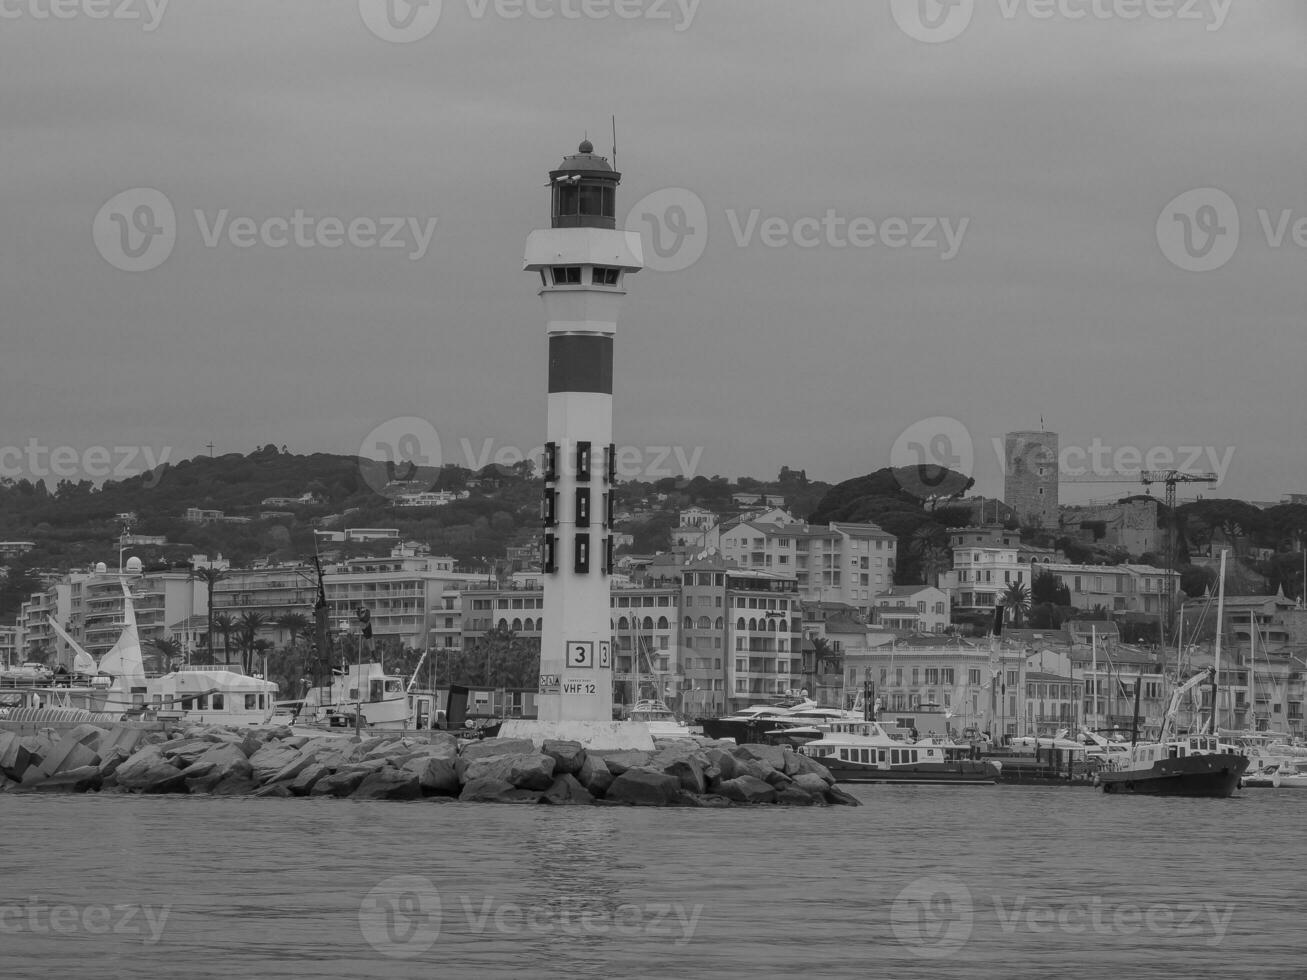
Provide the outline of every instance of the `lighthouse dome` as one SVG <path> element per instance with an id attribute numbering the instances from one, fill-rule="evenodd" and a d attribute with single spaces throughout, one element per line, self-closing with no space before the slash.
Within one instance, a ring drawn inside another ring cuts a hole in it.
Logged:
<path id="1" fill-rule="evenodd" d="M 595 154 L 593 145 L 588 139 L 581 142 L 576 153 L 564 158 L 558 170 L 563 171 L 567 170 L 612 173 L 613 169 L 608 160 Z"/>

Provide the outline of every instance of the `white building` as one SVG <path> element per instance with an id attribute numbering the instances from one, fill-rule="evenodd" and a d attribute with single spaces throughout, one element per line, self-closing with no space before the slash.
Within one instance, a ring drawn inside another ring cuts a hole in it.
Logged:
<path id="1" fill-rule="evenodd" d="M 876 525 L 833 522 L 824 527 L 800 523 L 770 523 L 759 520 L 746 520 L 722 530 L 719 545 L 722 557 L 745 568 L 794 577 L 802 600 L 843 602 L 855 608 L 865 617 L 870 615 L 875 596 L 893 585 L 898 539 Z"/>
<path id="2" fill-rule="evenodd" d="M 877 624 L 889 629 L 908 630 L 920 633 L 945 633 L 951 621 L 951 605 L 948 593 L 941 589 L 924 585 L 892 586 L 875 597 L 874 613 Z"/>

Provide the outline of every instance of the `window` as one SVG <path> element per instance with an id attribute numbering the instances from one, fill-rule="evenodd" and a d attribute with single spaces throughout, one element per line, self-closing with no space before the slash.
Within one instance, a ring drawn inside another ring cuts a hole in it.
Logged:
<path id="1" fill-rule="evenodd" d="M 575 539 L 574 568 L 575 572 L 583 574 L 589 572 L 590 558 L 590 536 L 586 534 L 576 534 Z"/>
<path id="2" fill-rule="evenodd" d="M 581 266 L 560 266 L 552 268 L 553 281 L 555 285 L 581 285 Z"/>
<path id="3" fill-rule="evenodd" d="M 220 693 L 214 693 L 213 698 L 213 710 L 224 710 L 224 695 Z M 357 698 L 357 692 L 351 695 L 353 698 Z"/>
<path id="4" fill-rule="evenodd" d="M 977 686 L 981 684 L 981 668 L 969 668 L 968 673 L 968 684 L 970 685 Z"/>
<path id="5" fill-rule="evenodd" d="M 621 275 L 621 268 L 597 266 L 593 270 L 593 283 L 596 285 L 603 285 L 614 286 L 618 285 Z"/>
<path id="6" fill-rule="evenodd" d="M 575 522 L 578 527 L 588 527 L 590 523 L 590 488 L 582 487 L 576 489 L 575 508 Z"/>

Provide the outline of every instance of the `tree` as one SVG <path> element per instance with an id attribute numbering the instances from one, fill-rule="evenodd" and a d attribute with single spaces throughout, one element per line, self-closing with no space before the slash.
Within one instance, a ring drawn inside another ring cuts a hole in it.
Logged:
<path id="1" fill-rule="evenodd" d="M 289 636 L 288 645 L 290 649 L 294 650 L 297 639 L 307 633 L 311 625 L 310 619 L 303 614 L 289 611 L 276 619 L 274 625 L 287 631 Z"/>
<path id="2" fill-rule="evenodd" d="M 242 652 L 242 667 L 246 674 L 251 673 L 251 666 L 250 659 L 258 638 L 257 634 L 269 624 L 269 620 L 264 614 L 256 612 L 247 612 L 240 617 L 236 624 L 238 643 Z"/>
<path id="3" fill-rule="evenodd" d="M 1031 606 L 1030 594 L 1023 582 L 1017 582 L 1011 584 L 1004 592 L 1000 600 L 1011 619 L 1014 626 L 1020 628 L 1023 624 L 1024 618 Z"/>
<path id="4" fill-rule="evenodd" d="M 150 659 L 157 661 L 154 667 L 154 673 L 164 673 L 171 669 L 175 660 L 179 659 L 182 654 L 181 644 L 170 638 L 155 638 L 147 641 L 147 645 L 154 648 L 156 652 Z"/>
<path id="5" fill-rule="evenodd" d="M 236 622 L 229 614 L 224 613 L 212 616 L 210 638 L 214 629 L 223 636 L 224 664 L 230 664 L 230 638 L 237 628 Z M 210 663 L 214 663 L 210 641 L 208 659 Z"/>
<path id="6" fill-rule="evenodd" d="M 1034 604 L 1067 607 L 1071 605 L 1070 589 L 1054 573 L 1043 571 L 1034 575 L 1031 585 L 1030 601 Z"/>
<path id="7" fill-rule="evenodd" d="M 824 637 L 815 637 L 811 640 L 814 650 L 817 674 L 842 673 L 843 661 L 842 654 L 834 648 L 830 641 Z"/>
<path id="8" fill-rule="evenodd" d="M 216 584 L 227 577 L 225 571 L 210 566 L 193 568 L 190 573 L 190 580 L 203 582 L 206 589 L 207 626 L 206 637 L 206 647 L 209 662 L 213 663 L 214 602 L 214 592 Z"/>

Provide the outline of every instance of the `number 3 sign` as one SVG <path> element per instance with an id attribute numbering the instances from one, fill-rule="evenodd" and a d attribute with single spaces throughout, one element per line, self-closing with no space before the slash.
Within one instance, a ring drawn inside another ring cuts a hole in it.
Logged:
<path id="1" fill-rule="evenodd" d="M 567 648 L 566 667 L 571 668 L 594 668 L 594 644 L 590 641 L 568 641 Z"/>

